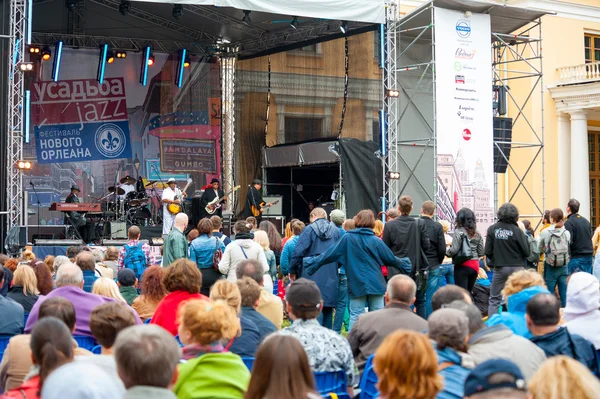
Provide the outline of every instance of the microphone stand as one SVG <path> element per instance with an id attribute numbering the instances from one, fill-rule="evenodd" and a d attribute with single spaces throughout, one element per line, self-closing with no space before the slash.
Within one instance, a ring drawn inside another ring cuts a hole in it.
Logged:
<path id="1" fill-rule="evenodd" d="M 37 214 L 38 240 L 41 234 L 40 215 L 40 209 L 41 205 L 38 193 L 34 184 L 33 181 L 30 181 L 30 185 L 31 185 L 37 200 Z"/>

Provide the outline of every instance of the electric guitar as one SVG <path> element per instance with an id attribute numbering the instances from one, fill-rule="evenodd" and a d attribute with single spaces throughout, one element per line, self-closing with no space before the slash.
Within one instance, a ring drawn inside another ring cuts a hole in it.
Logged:
<path id="1" fill-rule="evenodd" d="M 256 217 L 263 213 L 265 208 L 267 208 L 277 204 L 280 201 L 278 200 L 275 201 L 271 203 L 265 203 L 264 201 L 259 204 L 261 208 L 260 210 L 256 207 L 253 205 L 251 205 L 251 211 L 253 216 Z"/>
<path id="2" fill-rule="evenodd" d="M 233 189 L 226 193 L 225 194 L 224 196 L 215 198 L 206 205 L 205 210 L 207 213 L 211 215 L 215 213 L 222 206 L 221 202 L 225 197 L 234 192 L 238 190 L 238 189 L 242 186 L 238 185 L 233 188 Z"/>
<path id="3" fill-rule="evenodd" d="M 167 207 L 168 211 L 172 214 L 175 215 L 181 212 L 183 208 L 182 207 L 181 203 L 179 204 L 174 203 L 170 203 Z M 183 193 L 185 192 L 192 182 L 191 178 L 187 180 L 187 182 L 186 186 L 181 190 L 182 194 L 180 195 L 176 195 L 174 199 L 175 200 L 180 200 L 180 203 L 183 197 Z"/>

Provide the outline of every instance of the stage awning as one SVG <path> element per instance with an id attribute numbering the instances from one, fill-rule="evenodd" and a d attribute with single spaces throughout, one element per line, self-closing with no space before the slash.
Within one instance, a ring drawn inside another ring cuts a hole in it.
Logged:
<path id="1" fill-rule="evenodd" d="M 334 148 L 338 145 L 338 141 L 313 141 L 305 143 L 267 147 L 263 148 L 263 164 L 264 168 L 277 167 L 304 166 L 312 165 L 338 163 L 339 159 L 337 154 L 329 150 Z"/>

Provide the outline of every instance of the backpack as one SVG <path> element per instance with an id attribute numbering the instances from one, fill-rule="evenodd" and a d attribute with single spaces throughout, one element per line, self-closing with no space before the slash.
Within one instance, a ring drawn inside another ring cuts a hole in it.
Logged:
<path id="1" fill-rule="evenodd" d="M 535 239 L 533 236 L 527 235 L 527 239 L 529 244 L 530 250 L 530 255 L 527 259 L 527 260 L 533 267 L 537 267 L 537 263 L 539 262 L 540 254 L 539 248 Z"/>
<path id="2" fill-rule="evenodd" d="M 139 243 L 134 246 L 124 245 L 126 251 L 124 257 L 124 267 L 133 270 L 134 274 L 135 274 L 137 279 L 141 281 L 141 277 L 147 266 L 146 256 L 142 248 L 143 243 Z"/>
<path id="3" fill-rule="evenodd" d="M 556 267 L 561 267 L 565 266 L 569 263 L 570 259 L 569 248 L 569 242 L 565 236 L 565 229 L 560 236 L 551 235 L 547 245 L 546 246 L 546 254 L 545 261 L 549 266 Z"/>

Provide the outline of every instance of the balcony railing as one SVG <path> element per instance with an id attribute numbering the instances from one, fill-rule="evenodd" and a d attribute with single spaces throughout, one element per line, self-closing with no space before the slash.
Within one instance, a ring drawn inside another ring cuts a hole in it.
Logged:
<path id="1" fill-rule="evenodd" d="M 573 66 L 563 67 L 557 68 L 559 73 L 559 85 L 573 84 L 600 81 L 600 62 L 593 62 L 595 63 L 590 63 Z"/>

